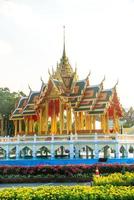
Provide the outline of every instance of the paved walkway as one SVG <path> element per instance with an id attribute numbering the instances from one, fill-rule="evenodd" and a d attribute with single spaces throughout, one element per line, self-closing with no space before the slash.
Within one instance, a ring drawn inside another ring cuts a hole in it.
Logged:
<path id="1" fill-rule="evenodd" d="M 57 186 L 62 185 L 66 186 L 81 185 L 90 185 L 90 182 L 81 183 L 77 183 L 73 182 L 75 183 L 20 183 L 16 184 L 18 183 L 14 184 L 10 183 L 12 184 L 0 184 L 0 189 L 5 188 L 9 188 L 24 187 L 30 187 L 45 186 Z"/>

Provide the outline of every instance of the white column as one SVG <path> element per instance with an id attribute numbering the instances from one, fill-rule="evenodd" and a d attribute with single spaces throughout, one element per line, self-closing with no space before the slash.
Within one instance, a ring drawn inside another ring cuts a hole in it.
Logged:
<path id="1" fill-rule="evenodd" d="M 115 145 L 116 154 L 116 158 L 120 158 L 120 150 L 119 143 L 117 141 Z"/>
<path id="2" fill-rule="evenodd" d="M 16 148 L 16 159 L 20 158 L 19 157 L 19 145 L 17 143 Z"/>
<path id="3" fill-rule="evenodd" d="M 95 158 L 99 159 L 97 158 L 99 158 L 98 145 L 98 136 L 96 132 L 94 136 L 95 144 L 94 148 Z"/>
<path id="4" fill-rule="evenodd" d="M 10 158 L 9 157 L 9 146 L 7 144 L 6 149 L 6 159 Z"/>
<path id="5" fill-rule="evenodd" d="M 33 144 L 32 149 L 32 155 L 34 159 L 36 156 L 36 146 L 37 145 Z"/>
<path id="6" fill-rule="evenodd" d="M 54 157 L 54 134 L 52 134 L 51 139 L 51 148 L 50 146 L 51 152 L 51 159 L 54 159 L 55 155 Z"/>
<path id="7" fill-rule="evenodd" d="M 32 155 L 34 159 L 36 156 L 36 141 L 37 137 L 36 139 L 36 134 L 34 134 L 34 143 L 32 147 Z"/>
<path id="8" fill-rule="evenodd" d="M 118 133 L 116 133 L 116 139 L 115 137 L 116 141 L 115 147 L 116 153 L 115 152 L 116 158 L 120 158 L 120 149 L 119 142 Z"/>
<path id="9" fill-rule="evenodd" d="M 129 146 L 130 145 L 126 144 L 126 155 L 125 155 L 127 159 L 129 156 Z"/>
<path id="10" fill-rule="evenodd" d="M 94 148 L 95 158 L 99 159 L 97 158 L 99 158 L 98 145 L 96 142 Z"/>
<path id="11" fill-rule="evenodd" d="M 51 145 L 51 159 L 54 159 L 55 155 L 54 157 L 54 145 L 52 140 Z"/>
<path id="12" fill-rule="evenodd" d="M 75 158 L 79 158 L 79 149 L 75 147 Z"/>
<path id="13" fill-rule="evenodd" d="M 18 159 L 20 157 L 19 152 L 19 147 L 20 139 L 20 135 L 17 135 L 17 140 L 18 144 L 16 146 L 16 159 Z"/>
<path id="14" fill-rule="evenodd" d="M 70 152 L 70 159 L 73 159 L 74 157 L 74 144 L 72 139 L 72 135 L 70 135 L 70 150 L 69 148 Z"/>

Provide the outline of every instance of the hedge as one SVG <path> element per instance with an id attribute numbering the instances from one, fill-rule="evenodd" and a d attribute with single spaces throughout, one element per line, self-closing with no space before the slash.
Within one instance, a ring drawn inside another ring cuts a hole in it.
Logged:
<path id="1" fill-rule="evenodd" d="M 21 200 L 120 200 L 118 199 L 125 200 L 130 200 L 134 199 L 134 187 L 118 186 L 119 187 L 108 185 L 106 186 L 96 186 L 92 187 L 88 186 L 49 186 L 33 188 L 18 188 L 6 189 L 0 190 L 0 199 L 3 200 L 16 200 L 14 199 Z"/>
<path id="2" fill-rule="evenodd" d="M 30 167 L 18 166 L 0 166 L 0 178 L 1 176 L 14 175 L 19 175 L 23 176 L 23 175 L 27 176 L 42 175 L 53 175 L 57 176 L 62 175 L 71 177 L 75 175 L 81 174 L 85 174 L 90 175 L 95 173 L 96 166 L 98 166 L 99 172 L 102 174 L 106 174 L 118 172 L 122 172 L 122 171 L 125 167 L 125 171 L 133 172 L 134 170 L 134 165 L 130 165 L 112 164 L 96 164 L 94 165 L 74 165 L 56 166 L 43 166 L 45 165 L 39 166 Z"/>

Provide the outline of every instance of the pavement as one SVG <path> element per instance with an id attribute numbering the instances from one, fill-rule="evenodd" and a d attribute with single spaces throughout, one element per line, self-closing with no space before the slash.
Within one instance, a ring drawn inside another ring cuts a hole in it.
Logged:
<path id="1" fill-rule="evenodd" d="M 0 184 L 0 189 L 6 188 L 10 188 L 23 187 L 31 187 L 46 186 L 60 186 L 58 185 L 68 186 L 83 185 L 84 186 L 88 185 L 88 186 L 92 184 L 90 182 L 78 183 L 74 182 L 70 183 L 66 182 L 67 183 L 21 183 L 11 184 L 13 183 L 9 184 L 8 183 L 4 184 Z"/>

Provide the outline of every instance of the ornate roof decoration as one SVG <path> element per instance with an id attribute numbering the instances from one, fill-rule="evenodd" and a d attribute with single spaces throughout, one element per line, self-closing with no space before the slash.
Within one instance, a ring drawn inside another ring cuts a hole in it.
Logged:
<path id="1" fill-rule="evenodd" d="M 66 56 L 65 39 L 65 28 L 64 26 L 64 31 L 63 48 L 63 52 L 61 60 L 60 58 L 60 63 L 58 64 L 57 62 L 57 68 L 55 72 L 54 71 L 53 69 L 52 78 L 61 82 L 62 82 L 62 86 L 64 90 L 64 92 L 69 94 L 73 88 L 73 85 L 74 81 L 77 81 L 77 73 L 76 68 L 74 72 L 73 69 L 70 64 L 69 61 L 68 57 Z"/>
<path id="2" fill-rule="evenodd" d="M 28 97 L 21 97 L 13 113 L 12 113 L 10 118 L 11 120 L 16 119 L 16 120 L 19 119 L 23 119 L 23 113 L 22 115 L 23 110 L 27 103 Z"/>
<path id="3" fill-rule="evenodd" d="M 35 103 L 37 100 L 39 96 L 40 92 L 31 91 L 29 95 L 27 103 L 22 112 L 23 116 L 28 115 L 34 115 L 35 114 L 36 116 L 35 106 L 34 108 Z"/>
<path id="4" fill-rule="evenodd" d="M 48 69 L 49 77 L 48 83 L 44 83 L 43 79 L 41 78 L 42 83 L 41 88 L 39 92 L 34 92 L 29 86 L 30 92 L 29 97 L 25 98 L 26 102 L 26 106 L 23 106 L 23 98 L 19 103 L 12 115 L 12 120 L 14 116 L 15 117 L 21 117 L 35 115 L 40 112 L 40 109 L 44 107 L 46 100 L 54 101 L 58 101 L 62 99 L 65 103 L 65 107 L 68 106 L 72 108 L 74 112 L 78 112 L 83 111 L 89 113 L 90 115 L 105 114 L 108 110 L 110 116 L 114 115 L 114 111 L 118 116 L 122 116 L 123 110 L 122 112 L 122 107 L 120 104 L 119 99 L 117 95 L 116 89 L 118 81 L 112 89 L 104 90 L 103 84 L 105 80 L 105 75 L 101 83 L 97 85 L 90 85 L 89 79 L 91 72 L 88 73 L 87 77 L 83 80 L 79 80 L 77 73 L 77 68 L 73 69 L 70 64 L 68 58 L 66 54 L 65 41 L 65 28 L 64 28 L 63 51 L 60 61 L 57 65 L 56 70 L 52 69 L 52 73 Z"/>

